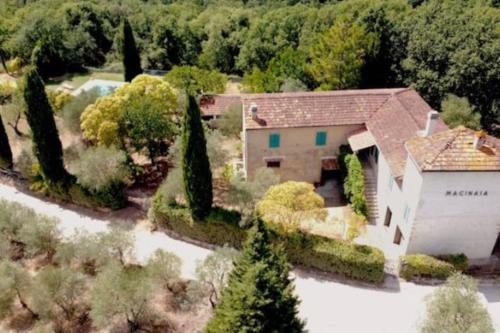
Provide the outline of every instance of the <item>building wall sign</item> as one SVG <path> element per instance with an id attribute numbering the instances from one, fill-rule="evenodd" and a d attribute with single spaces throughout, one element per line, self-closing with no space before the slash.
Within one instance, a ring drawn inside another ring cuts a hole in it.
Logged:
<path id="1" fill-rule="evenodd" d="M 488 196 L 488 191 L 484 190 L 447 190 L 445 193 L 446 196 L 455 197 L 484 197 Z"/>

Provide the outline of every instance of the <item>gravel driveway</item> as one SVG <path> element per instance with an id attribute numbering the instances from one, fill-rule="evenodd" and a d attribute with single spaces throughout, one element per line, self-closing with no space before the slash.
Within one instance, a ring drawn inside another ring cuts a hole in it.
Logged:
<path id="1" fill-rule="evenodd" d="M 383 287 L 379 288 L 367 287 L 346 282 L 342 283 L 324 276 L 297 269 L 293 271 L 297 292 L 301 300 L 300 315 L 307 320 L 307 327 L 310 333 L 327 333 L 331 332 L 346 333 L 417 333 L 417 324 L 425 309 L 423 300 L 435 287 L 403 282 L 393 278 L 387 278 Z M 12 187 L 0 183 L 0 198 L 21 203 L 43 214 L 56 217 L 61 220 L 60 227 L 64 235 L 68 236 L 78 229 L 83 229 L 91 232 L 106 231 L 109 227 L 109 222 L 93 218 L 25 194 Z M 139 260 L 143 261 L 157 249 L 161 248 L 175 253 L 183 260 L 182 275 L 192 278 L 197 260 L 202 260 L 210 250 L 171 238 L 161 232 L 151 232 L 145 224 L 138 224 L 133 227 L 136 243 L 136 255 Z M 496 285 L 482 285 L 480 289 L 482 297 L 500 333 L 500 284 Z"/>

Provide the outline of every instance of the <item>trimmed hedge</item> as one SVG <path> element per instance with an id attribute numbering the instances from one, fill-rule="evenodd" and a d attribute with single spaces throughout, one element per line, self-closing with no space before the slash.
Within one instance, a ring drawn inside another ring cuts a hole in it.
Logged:
<path id="1" fill-rule="evenodd" d="M 331 239 L 315 235 L 307 234 L 295 234 L 282 238 L 289 260 L 293 263 L 334 273 L 339 273 L 354 279 L 371 282 L 381 282 L 384 278 L 384 268 L 385 258 L 383 252 L 376 248 L 364 245 L 359 245 L 340 240 Z"/>
<path id="2" fill-rule="evenodd" d="M 437 256 L 438 259 L 449 263 L 454 266 L 454 268 L 458 271 L 464 272 L 468 270 L 469 266 L 468 259 L 466 255 L 462 253 L 458 254 L 454 254 L 442 255 Z"/>
<path id="3" fill-rule="evenodd" d="M 440 260 L 428 255 L 422 254 L 409 254 L 401 257 L 400 276 L 407 280 L 409 280 L 420 277 L 442 279 L 446 279 L 456 271 L 454 266 L 446 261 Z"/>
<path id="4" fill-rule="evenodd" d="M 154 198 L 149 217 L 152 222 L 175 232 L 180 235 L 188 237 L 199 241 L 222 246 L 226 244 L 232 247 L 240 248 L 246 236 L 246 231 L 239 226 L 240 214 L 234 211 L 229 211 L 218 208 L 213 209 L 203 222 L 195 222 L 192 217 L 190 211 L 187 207 L 179 206 L 168 206 L 164 204 L 161 195 L 157 194 Z"/>
<path id="5" fill-rule="evenodd" d="M 381 250 L 369 246 L 352 244 L 341 240 L 336 240 L 297 231 L 286 233 L 278 225 L 269 225 L 274 242 L 283 243 L 287 256 L 292 263 L 329 272 L 338 273 L 354 279 L 371 282 L 383 282 L 385 257 Z M 149 216 L 151 221 L 161 226 L 174 231 L 179 234 L 197 240 L 218 245 L 226 244 L 239 249 L 246 236 L 246 230 L 239 226 L 240 217 L 238 213 L 218 208 L 213 209 L 209 216 L 202 222 L 193 222 L 188 209 L 180 206 L 167 206 L 158 192 L 153 201 Z"/>
<path id="6" fill-rule="evenodd" d="M 368 216 L 368 210 L 365 193 L 365 184 L 363 167 L 357 155 L 353 154 L 348 154 L 343 156 L 342 168 L 346 168 L 347 174 L 344 183 L 344 192 L 352 206 L 354 212 L 367 218 Z"/>

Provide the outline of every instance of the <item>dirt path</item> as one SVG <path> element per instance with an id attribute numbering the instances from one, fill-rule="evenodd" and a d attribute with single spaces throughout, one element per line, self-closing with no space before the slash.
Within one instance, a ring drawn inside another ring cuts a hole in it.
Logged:
<path id="1" fill-rule="evenodd" d="M 387 278 L 384 286 L 377 288 L 355 284 L 328 276 L 295 269 L 293 273 L 297 292 L 301 300 L 300 315 L 307 320 L 307 329 L 312 333 L 342 332 L 347 333 L 410 333 L 417 332 L 417 324 L 424 312 L 424 299 L 435 287 L 417 285 L 400 281 L 394 278 Z M 182 275 L 192 278 L 197 260 L 201 260 L 210 253 L 210 250 L 171 238 L 161 232 L 151 232 L 146 221 L 135 222 L 142 217 L 140 213 L 131 211 L 120 212 L 116 215 L 112 214 L 96 213 L 91 216 L 84 214 L 85 210 L 74 210 L 41 200 L 7 185 L 0 184 L 0 198 L 21 203 L 36 210 L 40 213 L 56 217 L 61 220 L 60 227 L 65 236 L 70 236 L 75 230 L 82 229 L 91 232 L 107 231 L 113 223 L 127 224 L 134 233 L 136 245 L 136 257 L 143 262 L 158 248 L 176 253 L 183 260 Z M 497 332 L 500 332 L 500 285 L 481 285 L 480 295 L 496 324 Z"/>

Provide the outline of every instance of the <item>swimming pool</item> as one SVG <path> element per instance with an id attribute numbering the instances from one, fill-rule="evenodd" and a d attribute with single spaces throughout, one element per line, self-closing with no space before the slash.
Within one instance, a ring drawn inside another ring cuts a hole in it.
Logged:
<path id="1" fill-rule="evenodd" d="M 89 91 L 96 88 L 99 92 L 100 96 L 106 96 L 110 94 L 117 88 L 123 86 L 125 82 L 106 80 L 98 79 L 91 79 L 85 83 L 77 89 L 70 94 L 77 97 L 80 94 L 85 91 Z"/>

